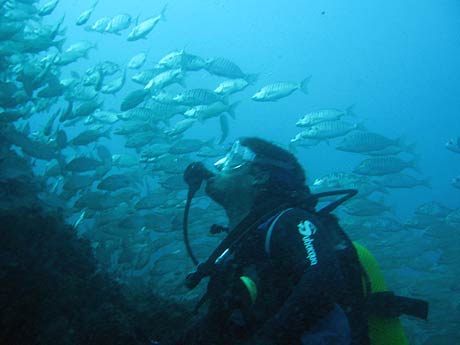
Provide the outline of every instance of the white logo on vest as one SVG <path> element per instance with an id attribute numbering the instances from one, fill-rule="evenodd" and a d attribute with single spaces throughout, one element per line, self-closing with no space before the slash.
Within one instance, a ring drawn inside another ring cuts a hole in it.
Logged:
<path id="1" fill-rule="evenodd" d="M 316 265 L 318 262 L 316 252 L 313 245 L 314 240 L 310 237 L 315 234 L 317 229 L 315 225 L 311 222 L 307 220 L 301 221 L 298 225 L 298 232 L 304 237 L 302 238 L 307 254 L 307 258 L 310 262 L 311 266 Z"/>

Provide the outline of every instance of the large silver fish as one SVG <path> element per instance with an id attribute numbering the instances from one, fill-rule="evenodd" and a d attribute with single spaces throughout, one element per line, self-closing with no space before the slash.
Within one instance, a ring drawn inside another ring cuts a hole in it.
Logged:
<path id="1" fill-rule="evenodd" d="M 178 104 L 191 106 L 204 105 L 208 105 L 216 102 L 223 101 L 225 104 L 226 99 L 210 90 L 201 88 L 195 89 L 190 89 L 174 97 L 173 100 Z"/>
<path id="2" fill-rule="evenodd" d="M 210 73 L 215 75 L 233 79 L 238 78 L 245 79 L 249 83 L 253 83 L 257 80 L 258 76 L 257 74 L 245 74 L 236 64 L 229 60 L 221 57 L 216 57 L 218 58 L 214 58 L 206 60 L 205 69 Z"/>
<path id="3" fill-rule="evenodd" d="M 319 123 L 301 132 L 301 137 L 304 138 L 320 140 L 325 140 L 342 136 L 354 130 L 363 128 L 361 124 L 350 123 L 338 120 L 334 121 L 327 121 Z"/>
<path id="4" fill-rule="evenodd" d="M 128 14 L 119 14 L 115 16 L 114 16 L 108 24 L 105 30 L 105 32 L 112 33 L 119 35 L 120 35 L 120 32 L 126 29 L 131 25 L 132 19 L 130 15 Z"/>
<path id="5" fill-rule="evenodd" d="M 142 67 L 146 61 L 147 55 L 145 52 L 141 52 L 132 57 L 128 63 L 127 67 L 130 69 L 138 69 Z"/>
<path id="6" fill-rule="evenodd" d="M 300 119 L 296 122 L 296 126 L 301 127 L 309 127 L 322 122 L 329 121 L 339 120 L 342 116 L 354 116 L 353 107 L 353 105 L 343 110 L 332 108 L 328 108 L 310 112 L 306 114 Z"/>
<path id="7" fill-rule="evenodd" d="M 51 14 L 54 10 L 59 2 L 59 0 L 51 0 L 39 8 L 38 13 L 41 16 L 46 16 Z"/>
<path id="8" fill-rule="evenodd" d="M 91 8 L 87 10 L 86 10 L 80 14 L 76 21 L 76 25 L 78 25 L 78 26 L 86 24 L 94 10 L 99 0 L 95 0 Z"/>
<path id="9" fill-rule="evenodd" d="M 252 96 L 252 100 L 257 101 L 263 102 L 270 101 L 275 101 L 282 98 L 286 97 L 290 95 L 295 91 L 299 89 L 305 94 L 308 94 L 308 84 L 312 76 L 305 77 L 305 79 L 298 83 L 288 82 L 278 82 L 267 85 L 262 88 Z"/>
<path id="10" fill-rule="evenodd" d="M 127 40 L 129 41 L 133 41 L 141 39 L 145 39 L 147 35 L 151 32 L 160 20 L 166 20 L 164 15 L 167 7 L 167 5 L 165 5 L 161 12 L 158 16 L 152 17 L 135 26 L 129 34 Z"/>
<path id="11" fill-rule="evenodd" d="M 227 95 L 232 94 L 236 92 L 241 91 L 246 88 L 249 84 L 246 80 L 241 78 L 236 78 L 238 79 L 232 79 L 224 81 L 218 85 L 214 91 L 216 94 L 221 95 Z"/>
<path id="12" fill-rule="evenodd" d="M 349 152 L 361 153 L 373 151 L 380 151 L 390 146 L 399 146 L 401 142 L 401 139 L 390 139 L 380 134 L 371 132 L 363 131 L 353 131 L 344 136 L 341 142 L 337 145 L 336 149 L 339 150 Z"/>
<path id="13" fill-rule="evenodd" d="M 407 168 L 410 168 L 418 171 L 418 169 L 416 161 L 404 161 L 397 157 L 393 156 L 389 156 L 385 157 L 378 157 L 366 159 L 361 162 L 357 167 L 353 169 L 353 172 L 359 174 L 373 176 L 378 176 L 396 173 L 398 173 Z"/>

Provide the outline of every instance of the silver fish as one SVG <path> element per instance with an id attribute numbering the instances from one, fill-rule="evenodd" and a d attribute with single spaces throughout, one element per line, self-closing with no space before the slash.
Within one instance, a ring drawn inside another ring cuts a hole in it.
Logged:
<path id="1" fill-rule="evenodd" d="M 129 41 L 133 41 L 146 38 L 147 34 L 151 32 L 160 20 L 166 21 L 165 20 L 165 13 L 167 6 L 165 5 L 161 12 L 159 16 L 152 17 L 135 26 L 129 34 L 127 40 Z"/>
<path id="2" fill-rule="evenodd" d="M 171 69 L 173 70 L 168 70 L 157 75 L 150 80 L 144 88 L 146 90 L 156 91 L 174 83 L 178 83 L 184 86 L 183 82 L 184 74 L 182 73 L 182 69 Z"/>
<path id="3" fill-rule="evenodd" d="M 325 140 L 342 136 L 354 130 L 363 128 L 361 124 L 350 123 L 342 121 L 336 120 L 338 121 L 327 121 L 319 123 L 307 129 L 302 132 L 301 137 L 305 138 L 321 140 Z"/>
<path id="4" fill-rule="evenodd" d="M 125 83 L 126 79 L 126 70 L 124 70 L 122 75 L 118 77 L 107 83 L 101 87 L 100 92 L 106 94 L 115 94 L 119 91 L 121 90 Z"/>
<path id="5" fill-rule="evenodd" d="M 101 138 L 104 137 L 108 139 L 111 139 L 110 134 L 111 128 L 106 129 L 105 131 L 101 131 L 100 128 L 96 128 L 98 129 L 90 129 L 86 130 L 79 134 L 73 139 L 70 142 L 71 145 L 84 146 L 85 146 L 91 143 L 96 142 Z"/>
<path id="6" fill-rule="evenodd" d="M 128 14 L 118 14 L 112 18 L 108 24 L 105 29 L 105 32 L 112 33 L 119 35 L 120 35 L 120 32 L 128 28 L 131 24 L 132 19 L 130 15 Z"/>
<path id="7" fill-rule="evenodd" d="M 446 217 L 452 210 L 451 208 L 447 207 L 441 203 L 436 201 L 432 201 L 430 202 L 424 203 L 420 205 L 418 205 L 414 211 L 415 214 L 441 218 Z"/>
<path id="8" fill-rule="evenodd" d="M 378 202 L 369 199 L 361 198 L 355 198 L 346 202 L 342 207 L 345 212 L 351 215 L 358 216 L 376 216 L 380 215 L 385 212 L 392 212 L 392 208 L 390 206 L 386 206 L 383 202 L 383 199 Z"/>
<path id="9" fill-rule="evenodd" d="M 380 183 L 384 186 L 388 188 L 411 188 L 419 186 L 423 186 L 427 188 L 431 188 L 431 184 L 430 179 L 419 179 L 413 176 L 403 173 L 397 173 L 395 174 L 385 175 Z"/>
<path id="10" fill-rule="evenodd" d="M 100 161 L 90 157 L 80 156 L 82 157 L 77 157 L 71 160 L 70 162 L 66 164 L 65 168 L 67 171 L 78 172 L 82 172 L 94 170 L 99 167 L 104 163 Z"/>
<path id="11" fill-rule="evenodd" d="M 76 21 L 76 25 L 78 26 L 86 24 L 94 10 L 99 0 L 95 0 L 91 8 L 85 11 L 80 14 Z"/>
<path id="12" fill-rule="evenodd" d="M 85 119 L 85 124 L 91 124 L 95 123 L 106 124 L 112 124 L 118 121 L 119 119 L 116 112 L 108 111 L 97 109 L 95 112 L 88 116 L 86 120 Z"/>
<path id="13" fill-rule="evenodd" d="M 221 57 L 216 58 L 212 58 L 207 60 L 206 61 L 205 69 L 210 73 L 215 75 L 234 79 L 239 78 L 243 79 L 252 84 L 257 80 L 258 76 L 257 74 L 245 74 L 236 64 L 229 60 Z"/>
<path id="14" fill-rule="evenodd" d="M 245 79 L 239 78 L 237 79 L 233 79 L 224 81 L 218 85 L 214 91 L 216 94 L 221 95 L 227 95 L 232 94 L 245 89 L 249 84 Z"/>
<path id="15" fill-rule="evenodd" d="M 122 188 L 126 188 L 132 186 L 134 181 L 131 177 L 121 174 L 114 174 L 105 178 L 97 185 L 97 189 L 102 190 L 113 191 L 118 190 Z"/>
<path id="16" fill-rule="evenodd" d="M 157 68 L 153 68 L 138 72 L 131 77 L 131 80 L 137 83 L 141 84 L 145 86 L 149 81 L 159 74 L 165 71 L 166 69 L 162 67 L 155 67 Z"/>
<path id="17" fill-rule="evenodd" d="M 38 13 L 41 16 L 46 16 L 52 13 L 56 7 L 59 2 L 59 0 L 51 0 L 39 8 Z"/>
<path id="18" fill-rule="evenodd" d="M 460 153 L 460 137 L 455 138 L 457 139 L 450 139 L 445 145 L 448 150 L 458 153 Z"/>
<path id="19" fill-rule="evenodd" d="M 106 16 L 96 20 L 96 22 L 94 24 L 85 28 L 88 31 L 93 31 L 101 33 L 105 32 L 108 26 L 112 19 L 111 17 Z"/>
<path id="20" fill-rule="evenodd" d="M 120 106 L 120 110 L 122 111 L 126 111 L 135 107 L 143 102 L 146 98 L 148 94 L 148 90 L 140 89 L 142 90 L 136 90 L 129 93 L 123 100 Z"/>
<path id="21" fill-rule="evenodd" d="M 299 83 L 285 82 L 278 82 L 271 84 L 267 85 L 262 88 L 252 96 L 252 100 L 257 101 L 263 102 L 270 101 L 275 101 L 282 98 L 286 97 L 290 95 L 295 91 L 299 89 L 305 94 L 308 94 L 308 84 L 312 76 L 308 76 L 303 80 Z"/>
<path id="22" fill-rule="evenodd" d="M 216 117 L 223 113 L 228 113 L 235 119 L 235 112 L 237 105 L 238 107 L 239 101 L 229 105 L 220 101 L 217 102 L 206 105 L 198 105 L 191 108 L 184 112 L 185 116 L 197 119 L 203 122 L 203 121 L 213 117 Z"/>
<path id="23" fill-rule="evenodd" d="M 156 143 L 151 145 L 150 145 L 143 148 L 141 152 L 141 158 L 143 161 L 147 161 L 165 154 L 169 152 L 170 144 L 166 144 Z"/>
<path id="24" fill-rule="evenodd" d="M 198 88 L 196 89 L 191 89 L 187 90 L 183 93 L 176 96 L 172 99 L 178 104 L 191 106 L 202 105 L 208 105 L 220 101 L 225 101 L 225 98 L 216 94 L 212 91 L 207 89 Z"/>
<path id="25" fill-rule="evenodd" d="M 143 52 L 142 52 L 138 54 L 137 54 L 130 59 L 127 66 L 130 69 L 137 69 L 141 68 L 144 64 L 146 60 L 147 54 Z"/>
<path id="26" fill-rule="evenodd" d="M 188 71 L 196 71 L 204 68 L 205 64 L 205 60 L 198 56 L 187 53 L 183 50 L 174 51 L 161 58 L 157 65 L 159 67 L 171 69 L 179 68 Z"/>
<path id="27" fill-rule="evenodd" d="M 397 157 L 391 156 L 384 157 L 378 157 L 366 159 L 361 162 L 357 167 L 353 169 L 353 172 L 359 174 L 373 176 L 378 176 L 396 173 L 398 173 L 407 168 L 410 168 L 418 171 L 417 165 L 416 161 L 404 161 Z"/>
<path id="28" fill-rule="evenodd" d="M 89 190 L 95 179 L 94 176 L 90 175 L 80 174 L 66 174 L 64 178 L 63 189 L 67 191 L 82 191 Z"/>
<path id="29" fill-rule="evenodd" d="M 197 121 L 197 119 L 193 118 L 187 118 L 189 119 L 184 119 L 179 121 L 175 123 L 173 127 L 164 132 L 166 133 L 166 134 L 173 137 L 179 135 L 183 133 L 194 125 Z"/>
<path id="30" fill-rule="evenodd" d="M 336 147 L 337 150 L 349 152 L 361 153 L 373 151 L 380 151 L 390 146 L 399 146 L 401 143 L 401 139 L 390 139 L 380 134 L 371 132 L 363 131 L 354 131 L 344 136 L 340 143 Z"/>
<path id="31" fill-rule="evenodd" d="M 139 162 L 139 160 L 137 156 L 133 156 L 128 154 L 116 154 L 112 155 L 112 161 L 113 165 L 122 168 L 128 168 L 137 166 Z"/>
<path id="32" fill-rule="evenodd" d="M 316 124 L 327 121 L 334 121 L 339 119 L 344 116 L 355 116 L 353 111 L 354 105 L 353 105 L 343 110 L 331 108 L 323 109 L 307 113 L 300 119 L 296 122 L 296 126 L 301 127 L 310 127 Z"/>

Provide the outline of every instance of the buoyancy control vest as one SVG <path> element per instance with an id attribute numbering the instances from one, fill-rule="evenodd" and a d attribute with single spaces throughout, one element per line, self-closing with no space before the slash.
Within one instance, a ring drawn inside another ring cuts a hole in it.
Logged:
<path id="1" fill-rule="evenodd" d="M 380 345 L 385 344 L 406 345 L 407 341 L 398 318 L 402 313 L 420 318 L 427 319 L 428 303 L 423 301 L 394 295 L 381 286 L 383 278 L 374 258 L 365 248 L 352 242 L 340 226 L 335 216 L 330 213 L 345 201 L 356 194 L 357 190 L 345 190 L 321 193 L 311 196 L 317 200 L 325 196 L 345 195 L 319 210 L 314 212 L 314 216 L 319 218 L 326 228 L 337 231 L 348 244 L 345 250 L 341 250 L 339 260 L 343 274 L 349 278 L 346 290 L 342 292 L 339 303 L 349 319 L 352 332 L 353 345 Z M 255 228 L 259 225 L 259 219 L 250 218 L 245 220 L 223 240 L 206 261 L 197 265 L 197 270 L 187 276 L 186 285 L 192 290 L 203 278 L 212 274 L 216 260 L 225 252 L 233 249 Z M 282 205 L 264 214 L 262 218 L 270 218 L 276 221 L 277 217 L 286 207 Z M 240 280 L 247 286 L 249 294 L 253 295 L 251 284 L 244 277 Z M 197 307 L 206 299 L 206 294 L 199 303 Z M 184 237 L 188 245 L 186 233 L 184 229 Z M 187 246 L 190 255 L 192 250 Z M 268 226 L 275 226 L 269 222 Z"/>

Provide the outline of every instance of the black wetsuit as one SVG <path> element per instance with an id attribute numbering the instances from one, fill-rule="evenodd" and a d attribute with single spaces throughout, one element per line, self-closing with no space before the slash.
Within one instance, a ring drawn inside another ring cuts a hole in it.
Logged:
<path id="1" fill-rule="evenodd" d="M 361 271 L 352 243 L 338 226 L 333 216 L 319 217 L 302 209 L 290 208 L 262 221 L 231 253 L 224 254 L 219 260 L 208 284 L 208 297 L 209 303 L 206 316 L 188 331 L 184 338 L 186 345 L 225 344 L 235 344 L 247 340 L 251 344 L 251 336 L 258 335 L 271 339 L 274 343 L 293 344 L 301 344 L 300 337 L 312 328 L 338 305 L 346 312 L 350 321 L 354 339 L 353 344 L 366 344 L 366 329 L 356 327 L 359 321 L 365 323 L 364 314 L 356 308 L 363 293 L 362 288 Z M 251 300 L 248 288 L 242 281 L 241 276 L 250 278 L 254 282 L 257 289 L 257 296 Z"/>

